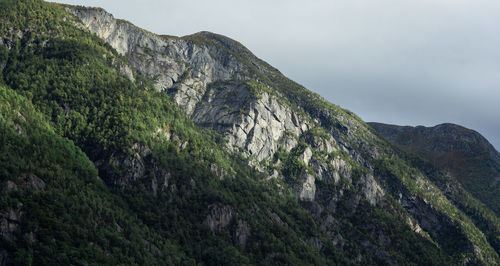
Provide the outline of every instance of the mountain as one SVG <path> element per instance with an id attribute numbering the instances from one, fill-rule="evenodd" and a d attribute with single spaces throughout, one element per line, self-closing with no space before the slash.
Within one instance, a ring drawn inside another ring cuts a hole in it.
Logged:
<path id="1" fill-rule="evenodd" d="M 442 124 L 432 127 L 425 127 L 421 126 L 415 127 L 390 125 L 379 123 L 369 123 L 376 131 L 392 142 L 411 152 L 415 153 L 436 164 L 437 166 L 447 170 L 453 176 L 474 196 L 479 199 L 490 208 L 498 215 L 500 214 L 500 153 L 481 135 L 476 131 L 453 124 Z"/>
<path id="2" fill-rule="evenodd" d="M 500 223 L 498 217 L 445 172 L 386 141 L 356 115 L 329 102 L 282 75 L 278 70 L 256 57 L 239 42 L 207 31 L 180 37 L 153 34 L 115 17 L 101 9 L 63 5 L 34 0 L 18 1 L 0 1 L 1 137 L 0 144 L 0 264 L 208 264 L 372 265 L 387 264 L 416 265 L 500 264 Z"/>

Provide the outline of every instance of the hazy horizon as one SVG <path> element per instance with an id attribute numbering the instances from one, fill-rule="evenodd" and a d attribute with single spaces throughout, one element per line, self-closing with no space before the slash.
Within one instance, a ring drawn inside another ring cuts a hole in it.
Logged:
<path id="1" fill-rule="evenodd" d="M 242 43 L 257 56 L 277 68 L 291 79 L 318 93 L 331 102 L 352 111 L 366 121 L 415 126 L 419 125 L 432 126 L 443 123 L 455 123 L 479 132 L 500 151 L 500 105 L 498 101 L 500 97 L 500 36 L 498 32 L 500 25 L 500 2 L 483 0 L 475 1 L 464 1 L 427 0 L 415 2 L 391 0 L 362 1 L 354 0 L 305 2 L 301 1 L 219 0 L 208 2 L 194 0 L 165 2 L 159 1 L 107 1 L 57 0 L 62 3 L 102 7 L 115 16 L 129 21 L 140 27 L 155 33 L 182 36 L 205 30 L 225 35 Z"/>

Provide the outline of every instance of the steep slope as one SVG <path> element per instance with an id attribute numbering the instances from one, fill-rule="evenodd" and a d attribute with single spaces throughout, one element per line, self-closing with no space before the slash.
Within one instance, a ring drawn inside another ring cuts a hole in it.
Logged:
<path id="1" fill-rule="evenodd" d="M 67 7 L 81 19 L 84 26 L 105 40 L 121 54 L 127 58 L 135 70 L 153 80 L 157 89 L 168 93 L 198 125 L 211 128 L 223 135 L 230 150 L 239 151 L 249 160 L 249 164 L 285 186 L 289 186 L 306 207 L 316 216 L 324 231 L 338 244 L 335 239 L 348 239 L 364 243 L 363 249 L 384 260 L 394 259 L 387 251 L 387 246 L 382 239 L 391 234 L 380 225 L 379 217 L 394 214 L 390 208 L 404 207 L 397 216 L 406 221 L 417 231 L 433 239 L 447 252 L 462 262 L 468 262 L 475 257 L 484 262 L 497 263 L 498 257 L 483 234 L 466 215 L 449 201 L 445 194 L 417 169 L 397 156 L 397 152 L 391 146 L 371 132 L 370 128 L 353 114 L 329 103 L 320 97 L 284 77 L 278 71 L 254 56 L 240 44 L 226 37 L 207 32 L 202 32 L 184 37 L 158 36 L 139 29 L 127 22 L 114 19 L 111 15 L 100 9 Z M 356 222 L 356 228 L 362 232 L 357 235 L 348 235 L 346 226 L 339 230 L 331 230 L 340 223 L 351 223 L 367 213 L 376 206 L 385 214 L 375 214 L 371 222 Z"/>
<path id="2" fill-rule="evenodd" d="M 70 141 L 56 134 L 42 114 L 38 113 L 27 99 L 4 87 L 0 87 L 0 152 L 1 174 L 0 221 L 1 245 L 0 264 L 83 264 L 87 263 L 110 264 L 126 263 L 153 264 L 162 261 L 177 261 L 171 256 L 175 251 L 179 257 L 184 256 L 176 246 L 168 242 L 157 242 L 158 237 L 130 212 L 123 200 L 114 196 L 97 176 L 97 170 L 85 154 Z M 160 249 L 167 249 L 171 251 L 155 258 L 149 247 L 152 243 Z M 126 254 L 130 252 L 135 255 Z"/>
<path id="3" fill-rule="evenodd" d="M 498 252 L 500 248 L 500 221 L 498 214 L 494 212 L 499 206 L 493 202 L 498 199 L 498 194 L 477 195 L 477 199 L 483 199 L 483 203 L 472 196 L 478 193 L 457 177 L 470 174 L 477 176 L 485 170 L 476 168 L 485 165 L 474 158 L 474 153 L 483 154 L 494 154 L 495 150 L 485 139 L 476 132 L 453 124 L 443 124 L 434 128 L 399 126 L 376 123 L 369 123 L 377 132 L 393 142 L 399 155 L 412 162 L 434 182 L 446 195 L 453 203 L 472 219 L 476 226 L 484 232 L 490 243 Z M 465 158 L 455 170 L 464 166 L 469 168 L 465 173 L 460 171 L 450 171 L 449 165 L 455 165 L 447 159 L 455 157 L 450 155 L 455 153 Z M 440 156 L 438 150 L 444 153 L 448 155 Z M 481 185 L 475 184 L 472 188 L 481 187 Z M 482 186 L 483 189 L 491 189 L 491 187 Z M 490 160 L 488 167 L 492 165 Z M 432 133 L 429 131 L 439 131 Z"/>
<path id="4" fill-rule="evenodd" d="M 407 150 L 415 153 L 434 163 L 438 166 L 447 170 L 471 193 L 499 215 L 500 213 L 500 154 L 485 138 L 475 131 L 453 124 L 443 124 L 432 127 L 426 127 L 420 126 L 416 127 L 388 125 L 379 123 L 369 123 L 374 129 L 390 141 L 395 143 Z"/>
<path id="5" fill-rule="evenodd" d="M 133 264 L 160 265 L 205 263 L 213 265 L 258 262 L 265 264 L 316 264 L 349 263 L 349 259 L 328 243 L 322 252 L 301 237 L 314 237 L 323 242 L 320 232 L 294 198 L 287 195 L 280 196 L 275 189 L 262 182 L 260 176 L 239 161 L 238 156 L 226 153 L 218 147 L 222 140 L 212 132 L 197 128 L 163 93 L 155 91 L 139 76 L 134 76 L 135 84 L 120 73 L 126 66 L 116 52 L 99 39 L 73 26 L 72 17 L 57 5 L 36 1 L 1 2 L 2 34 L 2 65 L 5 82 L 14 89 L 6 89 L 1 101 L 2 129 L 1 163 L 2 197 L 1 264 Z M 35 132 L 33 138 L 29 132 L 37 129 L 35 123 L 22 124 L 23 117 L 30 121 L 47 121 L 49 134 Z M 98 169 L 73 145 L 72 140 L 85 152 Z M 35 186 L 24 193 L 26 179 Z M 97 177 L 97 171 L 109 188 Z M 33 111 L 25 112 L 22 105 Z"/>
<path id="6" fill-rule="evenodd" d="M 324 264 L 419 264 L 423 265 L 469 263 L 498 264 L 498 247 L 483 232 L 499 232 L 480 229 L 441 188 L 438 176 L 428 174 L 377 135 L 355 115 L 336 106 L 289 80 L 238 43 L 223 36 L 205 32 L 181 38 L 155 35 L 113 17 L 101 9 L 65 6 L 30 0 L 1 2 L 1 32 L 0 55 L 3 80 L 9 92 L 23 98 L 54 132 L 49 138 L 78 146 L 94 164 L 100 178 L 107 186 L 98 197 L 116 200 L 117 210 L 129 224 L 138 224 L 141 229 L 122 230 L 108 219 L 98 219 L 117 238 L 106 234 L 99 243 L 87 238 L 78 243 L 63 241 L 77 236 L 71 234 L 45 239 L 58 248 L 57 253 L 44 253 L 45 242 L 38 242 L 38 233 L 47 229 L 47 222 L 37 219 L 44 215 L 34 211 L 34 219 L 21 218 L 18 227 L 12 228 L 13 239 L 2 235 L 2 258 L 9 257 L 9 264 L 17 251 L 31 252 L 34 263 L 44 262 L 50 264 L 94 262 L 86 252 L 88 246 L 102 249 L 107 263 L 171 264 Z M 96 213 L 103 209 L 90 197 L 74 200 L 56 186 L 54 193 L 44 194 L 44 201 L 82 202 L 93 207 L 83 212 Z M 19 188 L 23 181 L 17 179 L 22 168 L 14 159 L 2 165 L 2 187 L 13 187 L 7 180 L 13 180 Z M 61 213 L 68 206 L 56 206 L 53 216 L 61 220 L 54 229 L 64 229 L 80 211 Z M 72 180 L 88 180 L 71 163 L 62 161 L 52 168 L 71 171 Z M 34 148 L 36 143 L 10 145 L 10 136 L 2 145 L 2 158 L 8 158 L 13 149 L 20 147 Z M 75 158 L 89 165 L 85 156 L 67 155 L 62 148 L 53 150 L 49 158 Z M 2 119 L 15 140 L 18 119 Z M 26 157 L 34 169 L 43 169 L 43 157 Z M 59 174 L 35 175 L 48 185 Z M 6 97 L 4 112 L 16 104 L 12 97 Z M 82 222 L 76 227 L 89 228 L 97 225 L 91 220 Z M 30 256 L 15 256 L 21 263 L 28 264 Z M 13 205 L 2 205 L 2 213 L 9 213 Z M 6 202 L 14 201 L 16 193 L 6 194 Z M 33 233 L 33 240 L 26 240 L 24 232 Z M 67 254 L 61 260 L 52 254 Z M 57 234 L 51 230 L 43 235 Z"/>
<path id="7" fill-rule="evenodd" d="M 172 211 L 153 202 L 141 202 L 140 190 L 134 191 L 133 206 L 127 206 L 127 201 L 113 194 L 97 176 L 97 170 L 85 154 L 70 141 L 57 135 L 45 120 L 44 115 L 38 113 L 27 99 L 2 86 L 0 90 L 0 117 L 1 123 L 0 158 L 2 173 L 0 216 L 1 247 L 0 260 L 1 264 L 85 264 L 92 263 L 113 265 L 122 263 L 127 264 L 155 265 L 187 264 L 194 263 L 192 256 L 186 255 L 176 242 L 176 237 L 166 237 L 166 233 L 151 225 L 152 212 L 146 218 L 136 209 L 155 207 L 167 212 L 169 217 L 176 218 Z M 298 227 L 290 224 L 285 230 L 279 226 L 273 226 L 271 218 L 266 219 L 255 210 L 252 214 L 260 217 L 254 218 L 242 212 L 241 208 L 233 209 L 225 205 L 215 205 L 209 206 L 208 225 L 216 232 L 228 226 L 235 226 L 235 235 L 229 242 L 245 246 L 250 235 L 262 238 L 261 243 L 278 251 L 277 243 L 267 243 L 274 233 L 258 227 L 268 227 L 279 232 L 293 254 L 282 262 L 304 263 L 303 259 L 315 264 L 325 264 L 326 260 L 318 259 L 311 248 L 298 242 L 294 235 L 289 234 Z M 209 264 L 244 262 L 247 258 L 217 242 L 207 229 L 199 245 L 207 245 L 213 248 L 204 251 L 203 260 Z M 197 182 L 199 186 L 204 186 L 210 191 L 200 195 L 196 188 L 190 191 L 210 202 L 210 197 L 227 197 L 233 194 L 223 195 L 225 188 Z M 266 208 L 265 216 L 276 211 L 284 218 L 288 217 L 276 203 L 265 199 L 259 199 L 254 208 Z M 240 182 L 232 185 L 244 190 L 273 192 L 251 183 Z M 169 224 L 176 230 L 191 234 L 188 221 Z M 307 217 L 299 212 L 293 213 L 295 222 L 307 221 Z M 297 205 L 285 201 L 288 213 L 298 211 Z M 182 199 L 199 204 L 196 198 L 179 195 Z M 182 216 L 193 215 L 190 211 L 177 207 Z M 251 202 L 255 194 L 245 196 L 245 202 Z M 176 205 L 176 199 L 162 199 L 172 205 Z M 231 216 L 238 217 L 237 224 L 231 224 Z M 184 188 L 170 179 L 170 186 L 179 185 L 179 190 Z M 349 262 L 340 256 L 336 260 L 345 263 Z M 308 234 L 315 234 L 311 227 Z M 190 204 L 189 209 L 197 206 Z M 180 157 L 176 163 L 182 163 Z M 295 230 L 294 234 L 303 234 Z M 226 187 L 232 182 L 225 182 Z"/>

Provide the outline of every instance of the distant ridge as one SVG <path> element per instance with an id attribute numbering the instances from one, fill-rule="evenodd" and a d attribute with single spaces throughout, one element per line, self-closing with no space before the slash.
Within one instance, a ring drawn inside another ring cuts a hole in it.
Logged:
<path id="1" fill-rule="evenodd" d="M 487 139 L 477 132 L 459 125 L 449 123 L 441 124 L 431 127 L 418 126 L 414 127 L 408 126 L 400 126 L 373 122 L 368 124 L 374 128 L 377 132 L 392 142 L 411 152 L 418 154 L 431 161 L 437 165 L 446 169 L 462 183 L 466 189 L 500 215 L 500 153 L 489 143 Z"/>

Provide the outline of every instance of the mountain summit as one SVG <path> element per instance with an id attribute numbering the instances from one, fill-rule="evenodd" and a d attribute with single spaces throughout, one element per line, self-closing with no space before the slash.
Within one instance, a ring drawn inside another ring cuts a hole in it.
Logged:
<path id="1" fill-rule="evenodd" d="M 0 204 L 0 264 L 183 264 L 232 265 L 236 264 L 343 265 L 416 264 L 420 265 L 499 264 L 500 223 L 498 217 L 443 171 L 389 143 L 356 115 L 333 104 L 282 75 L 278 70 L 256 57 L 240 43 L 223 36 L 206 32 L 181 37 L 157 35 L 115 18 L 103 9 L 54 4 L 36 0 L 0 2 L 0 64 L 2 76 L 0 90 L 0 173 L 2 178 Z"/>

